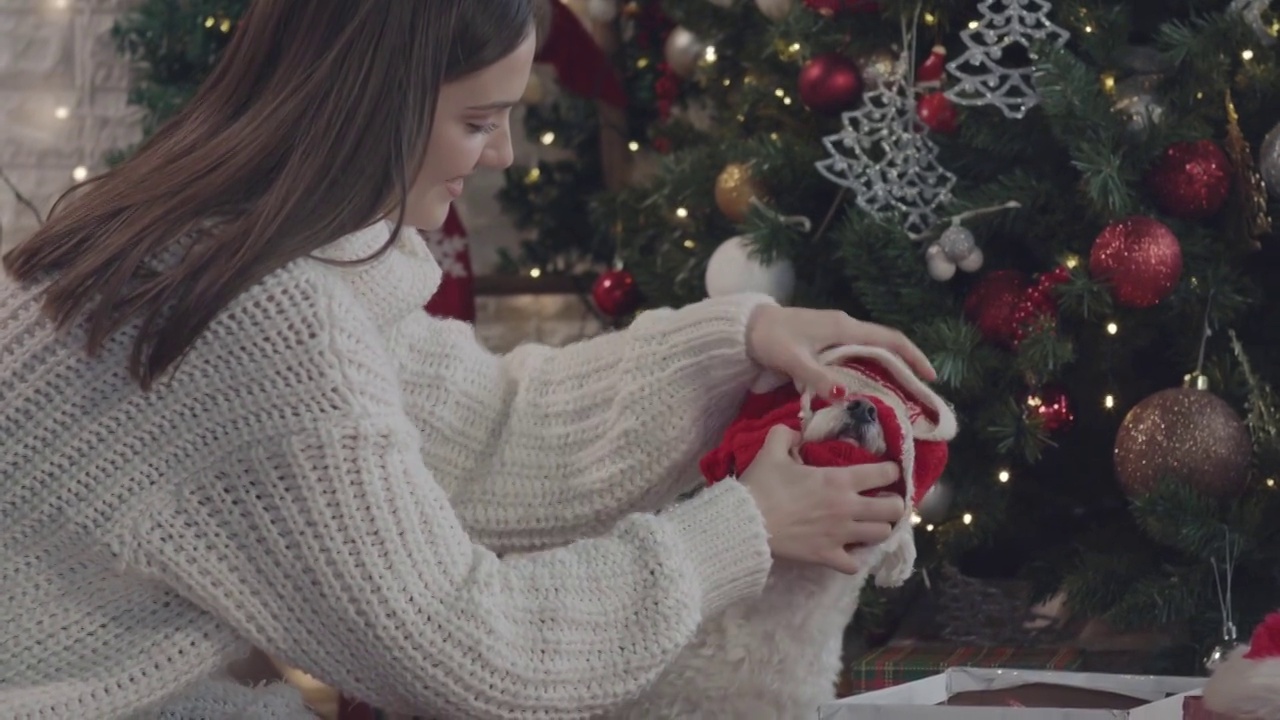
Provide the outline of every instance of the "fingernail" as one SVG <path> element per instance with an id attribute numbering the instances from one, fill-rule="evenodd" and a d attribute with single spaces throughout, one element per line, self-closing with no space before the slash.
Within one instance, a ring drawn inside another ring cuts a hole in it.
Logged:
<path id="1" fill-rule="evenodd" d="M 844 386 L 840 385 L 834 385 L 830 391 L 829 396 L 832 399 L 838 400 L 846 397 L 848 392 Z"/>

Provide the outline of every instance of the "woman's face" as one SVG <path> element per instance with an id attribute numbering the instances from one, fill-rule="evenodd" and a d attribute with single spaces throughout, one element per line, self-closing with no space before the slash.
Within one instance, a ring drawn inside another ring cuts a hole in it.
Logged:
<path id="1" fill-rule="evenodd" d="M 511 54 L 486 68 L 444 85 L 441 89 L 425 160 L 420 172 L 409 191 L 406 212 L 406 223 L 423 230 L 435 230 L 443 224 L 451 203 L 462 194 L 466 177 L 479 168 L 506 169 L 513 161 L 509 121 L 511 108 L 519 101 L 527 86 L 535 52 L 535 36 L 531 32 L 523 43 Z"/>

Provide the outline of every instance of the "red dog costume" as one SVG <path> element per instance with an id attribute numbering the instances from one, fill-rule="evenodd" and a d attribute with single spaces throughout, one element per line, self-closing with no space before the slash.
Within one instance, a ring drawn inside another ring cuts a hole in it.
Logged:
<path id="1" fill-rule="evenodd" d="M 894 460 L 901 466 L 903 479 L 893 489 L 915 506 L 943 472 L 948 458 L 948 444 L 957 430 L 955 415 L 949 405 L 920 379 L 897 356 L 877 348 L 847 346 L 826 352 L 821 359 L 842 374 L 850 399 L 860 396 L 873 402 L 885 437 L 886 457 L 878 457 L 863 448 L 840 439 L 802 443 L 799 449 L 801 460 L 812 466 L 845 466 Z M 784 424 L 799 431 L 815 409 L 822 407 L 823 402 L 775 379 L 759 385 L 747 398 L 737 418 L 728 428 L 720 445 L 701 460 L 702 474 L 711 484 L 740 473 L 752 462 L 773 425 Z M 908 515 L 895 529 L 893 538 L 886 542 L 892 562 L 876 573 L 879 585 L 900 584 L 911 574 L 915 552 Z"/>

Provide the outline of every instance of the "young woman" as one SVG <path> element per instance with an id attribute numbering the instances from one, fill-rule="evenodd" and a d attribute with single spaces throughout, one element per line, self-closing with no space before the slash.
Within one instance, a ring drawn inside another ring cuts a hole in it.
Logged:
<path id="1" fill-rule="evenodd" d="M 814 354 L 825 346 L 852 342 L 888 346 L 931 375 L 921 353 L 897 333 L 834 313 L 780 308 L 757 296 L 736 297 L 644 314 L 627 330 L 558 350 L 532 346 L 500 358 L 481 350 L 467 325 L 429 318 L 420 309 L 439 281 L 440 270 L 409 227 L 435 228 L 474 170 L 510 164 L 508 113 L 525 87 L 534 50 L 532 0 L 257 0 L 243 18 L 223 61 L 190 104 L 127 162 L 75 191 L 32 239 L 6 255 L 0 305 L 0 714 L 25 718 L 306 718 L 296 694 L 219 682 L 219 670 L 253 645 L 375 705 L 442 718 L 581 718 L 626 706 L 669 663 L 706 615 L 760 591 L 774 556 L 854 571 L 846 546 L 880 540 L 905 510 L 899 499 L 858 495 L 893 482 L 893 466 L 836 471 L 804 468 L 789 458 L 792 438 L 780 431 L 743 476 L 674 505 L 696 475 L 695 460 L 716 441 L 752 379 L 765 367 L 836 392 Z"/>

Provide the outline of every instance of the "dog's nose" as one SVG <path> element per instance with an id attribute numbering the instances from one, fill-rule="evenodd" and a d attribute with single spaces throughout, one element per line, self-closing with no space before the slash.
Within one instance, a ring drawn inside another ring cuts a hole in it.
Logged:
<path id="1" fill-rule="evenodd" d="M 870 401 L 863 399 L 857 399 L 850 403 L 847 408 L 847 412 L 852 420 L 858 423 L 863 423 L 867 424 L 876 422 L 876 408 Z"/>

